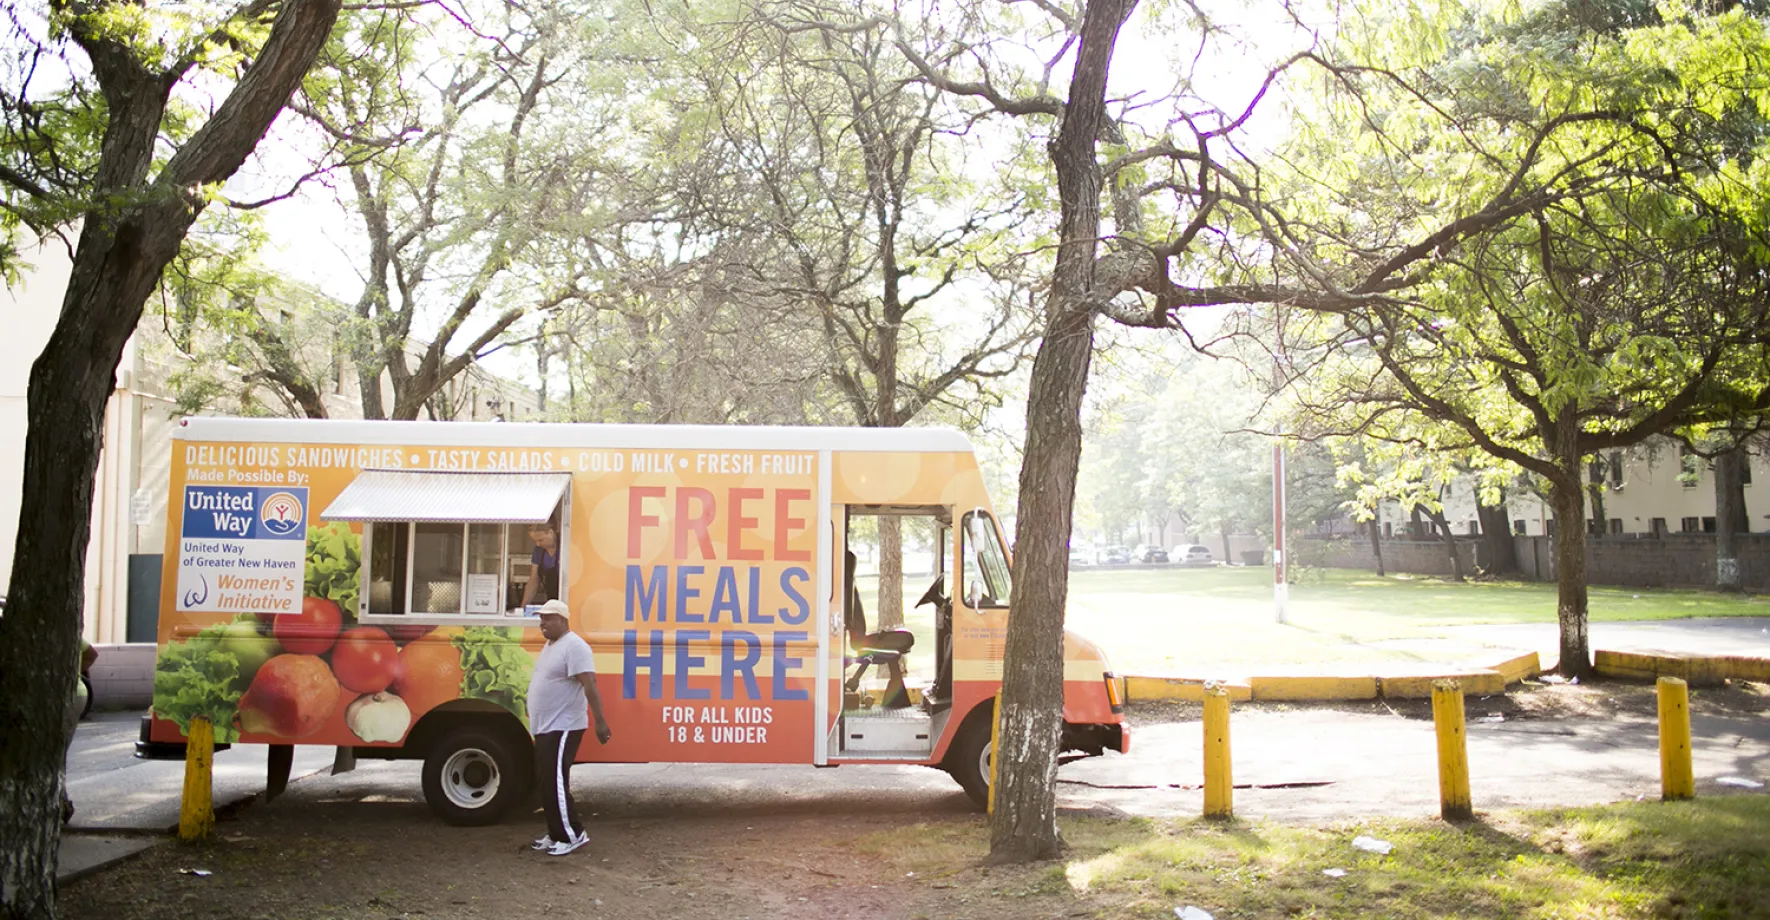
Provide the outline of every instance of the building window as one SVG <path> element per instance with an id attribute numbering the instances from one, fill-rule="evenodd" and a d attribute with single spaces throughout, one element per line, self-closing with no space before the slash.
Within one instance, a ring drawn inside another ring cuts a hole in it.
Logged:
<path id="1" fill-rule="evenodd" d="M 1665 534 L 1667 531 L 1667 522 L 1665 518 L 1661 517 L 1650 518 L 1650 532 L 1656 536 Z"/>
<path id="2" fill-rule="evenodd" d="M 1558 521 L 1551 519 L 1545 522 L 1545 535 L 1552 537 L 1556 535 L 1558 530 Z"/>
<path id="3" fill-rule="evenodd" d="M 1467 522 L 1467 531 L 1469 535 L 1479 535 L 1481 531 L 1477 521 L 1472 520 Z"/>
<path id="4" fill-rule="evenodd" d="M 1621 452 L 1613 452 L 1610 456 L 1608 473 L 1611 485 L 1621 487 L 1623 480 L 1623 456 Z"/>
<path id="5" fill-rule="evenodd" d="M 1515 519 L 1513 522 L 1513 532 L 1519 535 L 1523 535 L 1527 533 L 1527 522 L 1523 519 Z"/>
<path id="6" fill-rule="evenodd" d="M 1588 518 L 1586 522 L 1586 533 L 1589 535 L 1597 535 L 1602 533 L 1602 522 L 1594 518 Z"/>
<path id="7" fill-rule="evenodd" d="M 1681 520 L 1680 532 L 1689 533 L 1699 532 L 1701 528 L 1701 523 L 1699 518 L 1695 517 L 1683 517 Z"/>
<path id="8" fill-rule="evenodd" d="M 1700 478 L 1699 459 L 1690 447 L 1682 447 L 1680 454 L 1681 471 L 1679 478 L 1683 488 L 1693 488 L 1697 486 Z"/>
<path id="9" fill-rule="evenodd" d="M 1605 465 L 1602 459 L 1596 457 L 1588 463 L 1588 480 L 1590 484 L 1602 484 L 1605 480 Z"/>
<path id="10" fill-rule="evenodd" d="M 1393 522 L 1385 522 L 1383 525 L 1383 534 L 1385 538 L 1393 537 Z"/>
<path id="11" fill-rule="evenodd" d="M 1624 532 L 1622 519 L 1618 518 L 1611 518 L 1609 521 L 1609 533 L 1613 535 L 1620 535 Z"/>
<path id="12" fill-rule="evenodd" d="M 1712 516 L 1706 516 L 1702 518 L 1702 532 L 1707 533 L 1715 533 L 1717 528 L 1716 525 L 1716 518 Z"/>
<path id="13" fill-rule="evenodd" d="M 1742 454 L 1740 465 L 1741 477 L 1741 485 L 1748 486 L 1752 484 L 1752 466 L 1751 457 L 1749 453 Z"/>

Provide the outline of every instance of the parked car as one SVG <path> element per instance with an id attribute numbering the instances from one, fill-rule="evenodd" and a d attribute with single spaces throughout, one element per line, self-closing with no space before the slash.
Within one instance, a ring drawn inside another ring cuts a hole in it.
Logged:
<path id="1" fill-rule="evenodd" d="M 1183 544 L 1175 547 L 1171 556 L 1172 560 L 1177 564 L 1192 566 L 1209 566 L 1215 564 L 1212 554 L 1208 548 L 1202 545 L 1194 544 Z"/>
<path id="2" fill-rule="evenodd" d="M 1139 544 L 1132 552 L 1132 560 L 1141 563 L 1166 563 L 1170 560 L 1167 551 L 1162 547 L 1149 544 Z"/>
<path id="3" fill-rule="evenodd" d="M 1125 564 L 1131 561 L 1130 551 L 1125 546 L 1107 546 L 1099 555 L 1099 564 Z"/>
<path id="4" fill-rule="evenodd" d="M 1092 558 L 1090 553 L 1084 547 L 1070 547 L 1068 557 L 1068 564 L 1071 566 L 1083 566 L 1092 564 Z"/>

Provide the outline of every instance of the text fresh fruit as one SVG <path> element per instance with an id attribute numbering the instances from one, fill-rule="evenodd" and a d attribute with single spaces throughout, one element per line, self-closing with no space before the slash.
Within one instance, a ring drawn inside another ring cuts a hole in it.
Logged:
<path id="1" fill-rule="evenodd" d="M 305 597 L 300 614 L 285 614 L 274 617 L 273 634 L 285 650 L 292 653 L 318 655 L 330 649 L 339 634 L 342 624 L 342 612 L 335 602 L 323 598 Z"/>
<path id="2" fill-rule="evenodd" d="M 360 626 L 345 631 L 339 636 L 331 655 L 333 671 L 340 684 L 358 694 L 373 694 L 385 689 L 393 682 L 397 674 L 399 659 L 398 649 L 385 631 L 374 626 Z"/>
<path id="3" fill-rule="evenodd" d="M 240 727 L 244 732 L 268 734 L 289 738 L 300 738 L 317 732 L 326 722 L 337 706 L 342 691 L 325 661 L 314 655 L 284 654 L 271 659 L 260 668 L 239 704 Z"/>

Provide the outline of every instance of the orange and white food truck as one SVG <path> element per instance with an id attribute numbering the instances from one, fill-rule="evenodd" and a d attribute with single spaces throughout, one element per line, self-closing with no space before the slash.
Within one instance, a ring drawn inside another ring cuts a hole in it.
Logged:
<path id="1" fill-rule="evenodd" d="M 187 418 L 175 429 L 151 740 L 182 743 L 193 718 L 207 717 L 218 742 L 337 745 L 363 757 L 423 759 L 423 790 L 433 811 L 452 824 L 489 824 L 526 796 L 531 772 L 525 691 L 542 638 L 532 611 L 546 593 L 528 585 L 548 563 L 575 630 L 591 644 L 612 742 L 579 746 L 580 762 L 919 764 L 946 769 L 979 805 L 987 801 L 992 713 L 1012 611 L 1009 556 L 969 441 L 955 430 L 583 425 Z M 1071 634 L 1066 641 L 1063 749 L 1090 754 L 1129 749 L 1116 683 L 1099 648 Z M 922 593 L 905 629 L 882 630 L 861 594 L 875 574 L 883 530 L 896 530 L 907 594 Z"/>

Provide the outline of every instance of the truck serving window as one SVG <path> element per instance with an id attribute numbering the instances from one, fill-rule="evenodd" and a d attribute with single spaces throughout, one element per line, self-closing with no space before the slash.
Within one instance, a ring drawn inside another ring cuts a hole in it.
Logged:
<path id="1" fill-rule="evenodd" d="M 536 558 L 546 558 L 557 575 L 557 591 L 563 596 L 567 575 L 565 570 L 568 473 L 474 473 L 373 470 L 361 473 L 320 516 L 326 519 L 362 522 L 365 542 L 362 613 L 371 616 L 498 616 L 522 608 L 527 583 L 537 576 Z M 553 532 L 551 555 L 536 546 L 536 526 Z M 550 593 L 556 587 L 545 578 Z"/>
<path id="2" fill-rule="evenodd" d="M 375 615 L 433 614 L 497 615 L 519 607 L 527 579 L 533 576 L 531 560 L 536 547 L 525 524 L 469 522 L 375 522 L 368 525 L 368 613 Z"/>
<path id="3" fill-rule="evenodd" d="M 967 599 L 977 598 L 976 607 L 1010 607 L 1011 595 L 1010 567 L 992 517 L 987 512 L 971 511 L 964 516 L 962 547 L 964 592 L 961 596 Z"/>

